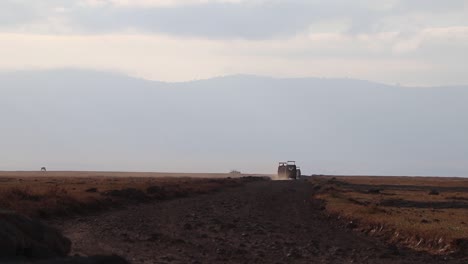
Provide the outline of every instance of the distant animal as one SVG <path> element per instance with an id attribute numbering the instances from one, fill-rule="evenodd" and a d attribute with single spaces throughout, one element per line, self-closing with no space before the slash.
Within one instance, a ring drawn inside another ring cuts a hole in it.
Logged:
<path id="1" fill-rule="evenodd" d="M 41 167 L 41 172 L 46 172 L 47 171 L 46 167 Z"/>

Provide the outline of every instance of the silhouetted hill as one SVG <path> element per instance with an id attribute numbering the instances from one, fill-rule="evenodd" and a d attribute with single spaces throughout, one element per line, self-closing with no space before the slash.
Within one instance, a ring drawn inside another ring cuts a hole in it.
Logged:
<path id="1" fill-rule="evenodd" d="M 2 136 L 0 140 L 0 169 L 37 169 L 45 165 L 52 169 L 194 171 L 228 171 L 235 168 L 243 171 L 274 172 L 277 160 L 295 159 L 302 165 L 305 173 L 319 173 L 425 175 L 468 175 L 468 87 L 407 88 L 349 79 L 326 79 L 314 78 L 280 79 L 242 75 L 179 83 L 153 82 L 109 73 L 69 70 L 5 73 L 0 74 L 0 108 Z"/>

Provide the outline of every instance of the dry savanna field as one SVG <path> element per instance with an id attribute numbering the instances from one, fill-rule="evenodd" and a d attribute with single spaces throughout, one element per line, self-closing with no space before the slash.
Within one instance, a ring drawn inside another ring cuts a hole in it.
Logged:
<path id="1" fill-rule="evenodd" d="M 349 228 L 357 229 L 370 235 L 379 236 L 391 242 L 403 245 L 418 250 L 426 251 L 437 254 L 446 254 L 467 246 L 468 236 L 468 179 L 460 178 L 399 177 L 333 177 L 320 177 L 310 180 L 315 184 L 318 191 L 315 197 L 325 201 L 325 208 L 328 213 L 335 215 L 347 222 Z"/>
<path id="2" fill-rule="evenodd" d="M 448 254 L 468 249 L 468 179 L 460 178 L 396 177 L 315 176 L 296 183 L 309 184 L 313 186 L 309 197 L 323 205 L 323 212 L 331 217 L 335 217 L 348 229 L 352 229 L 397 245 L 434 254 Z M 242 186 L 249 182 L 264 179 L 260 177 L 245 177 L 239 174 L 191 174 L 149 173 L 97 172 L 0 172 L 0 209 L 8 211 L 14 211 L 24 215 L 46 219 L 79 215 L 116 208 L 123 208 L 127 205 L 160 200 L 168 200 L 215 192 L 229 188 Z"/>
<path id="3" fill-rule="evenodd" d="M 4 210 L 10 210 L 30 216 L 45 218 L 60 216 L 67 216 L 116 207 L 120 207 L 126 204 L 145 202 L 153 200 L 162 200 L 212 192 L 216 191 L 222 188 L 239 186 L 249 178 L 240 179 L 241 175 L 219 174 L 161 173 L 135 173 L 113 172 L 0 172 L 0 208 Z"/>

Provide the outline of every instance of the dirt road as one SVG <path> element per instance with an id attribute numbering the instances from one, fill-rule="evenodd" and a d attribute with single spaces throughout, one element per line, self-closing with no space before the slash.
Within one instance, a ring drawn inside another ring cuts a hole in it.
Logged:
<path id="1" fill-rule="evenodd" d="M 84 217 L 57 224 L 73 242 L 73 253 L 85 255 L 108 254 L 116 254 L 124 257 L 133 263 L 427 263 L 464 263 L 464 261 L 441 257 L 435 257 L 386 245 L 379 241 L 338 226 L 336 220 L 328 219 L 320 209 L 323 205 L 318 201 L 312 199 L 313 190 L 311 185 L 304 182 L 286 181 L 268 181 L 250 183 L 243 187 L 228 189 L 216 193 L 162 202 L 158 202 L 130 207 L 124 210 L 108 212 L 100 215 Z"/>

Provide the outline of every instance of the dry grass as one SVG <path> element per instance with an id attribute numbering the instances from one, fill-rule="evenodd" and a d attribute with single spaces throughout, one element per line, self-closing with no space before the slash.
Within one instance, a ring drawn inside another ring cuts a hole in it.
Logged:
<path id="1" fill-rule="evenodd" d="M 390 240 L 418 250 L 428 251 L 434 253 L 449 253 L 457 250 L 457 245 L 460 241 L 468 239 L 468 179 L 454 178 L 385 177 L 318 177 L 311 180 L 322 188 L 317 197 L 326 201 L 326 210 L 330 213 L 356 223 L 359 230 L 378 236 L 382 236 Z M 435 191 L 435 195 L 428 194 Z"/>
<path id="2" fill-rule="evenodd" d="M 138 173 L 106 173 L 84 172 L 49 172 L 45 173 L 31 172 L 0 172 L 0 209 L 14 211 L 31 216 L 49 217 L 79 214 L 121 206 L 130 203 L 167 199 L 211 192 L 224 188 L 238 186 L 249 180 L 241 178 L 227 179 L 227 174 L 207 175 L 215 178 L 203 178 L 201 174 L 178 174 L 185 177 L 167 177 L 167 174 Z M 185 176 L 196 176 L 191 178 Z"/>

